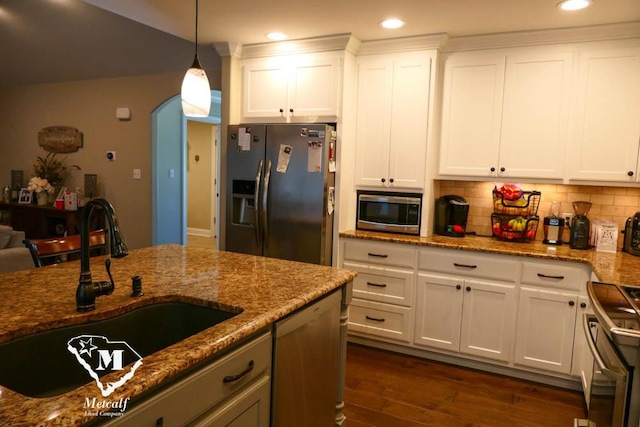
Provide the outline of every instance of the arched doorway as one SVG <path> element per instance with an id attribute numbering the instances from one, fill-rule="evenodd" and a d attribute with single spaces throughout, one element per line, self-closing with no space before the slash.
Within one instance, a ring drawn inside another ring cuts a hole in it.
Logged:
<path id="1" fill-rule="evenodd" d="M 186 244 L 187 220 L 187 120 L 182 111 L 179 93 L 157 107 L 152 113 L 152 245 L 169 243 Z M 219 125 L 221 121 L 220 113 L 221 109 L 221 91 L 213 90 L 212 95 L 212 102 L 209 117 L 197 119 L 199 121 Z M 220 143 L 215 149 L 219 155 Z M 214 178 L 219 181 L 219 175 Z"/>

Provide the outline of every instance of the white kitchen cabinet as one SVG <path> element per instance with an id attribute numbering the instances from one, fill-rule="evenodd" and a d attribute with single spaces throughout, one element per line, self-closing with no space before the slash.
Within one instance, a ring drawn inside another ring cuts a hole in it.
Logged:
<path id="1" fill-rule="evenodd" d="M 424 51 L 360 56 L 357 60 L 357 104 L 355 184 L 361 186 L 411 188 L 420 189 L 424 188 L 429 110 L 431 91 L 431 74 L 435 57 L 433 53 Z"/>
<path id="2" fill-rule="evenodd" d="M 439 173 L 443 175 L 472 176 L 486 177 L 553 178 L 562 179 L 564 175 L 565 148 L 567 143 L 571 93 L 572 54 L 568 53 L 548 53 L 527 51 L 502 54 L 492 53 L 452 54 L 445 62 L 444 86 Z"/>
<path id="3" fill-rule="evenodd" d="M 335 121 L 339 113 L 338 103 L 341 87 L 341 55 L 337 53 L 305 54 L 243 60 L 242 65 L 242 120 L 246 122 L 263 122 L 267 120 L 278 122 L 292 122 Z"/>
<path id="4" fill-rule="evenodd" d="M 578 305 L 578 295 L 574 292 L 562 292 L 544 288 L 522 287 L 520 291 L 520 299 L 518 309 L 518 320 L 515 359 L 515 363 L 521 365 L 569 375 L 571 371 L 572 357 L 576 319 L 576 309 Z"/>
<path id="5" fill-rule="evenodd" d="M 512 284 L 490 282 L 466 278 L 455 278 L 424 273 L 420 273 L 418 277 L 416 311 L 416 326 L 413 343 L 505 362 L 510 362 L 513 343 L 516 287 Z"/>
<path id="6" fill-rule="evenodd" d="M 353 299 L 349 309 L 348 333 L 369 335 L 407 343 L 411 341 L 417 256 L 417 252 L 415 248 L 395 244 L 362 240 L 343 239 L 343 259 L 341 267 L 359 272 L 353 283 Z"/>
<path id="7" fill-rule="evenodd" d="M 586 295 L 586 284 L 590 277 L 590 269 L 587 265 L 564 262 L 551 262 L 540 260 L 531 260 L 523 262 L 522 270 L 516 341 L 515 364 L 567 375 L 581 376 L 580 368 L 576 362 L 582 358 L 581 347 L 584 343 L 581 317 L 588 309 L 588 299 Z"/>
<path id="8" fill-rule="evenodd" d="M 627 182 L 638 182 L 639 169 L 638 164 L 640 133 L 640 47 L 625 47 L 581 52 L 579 59 L 578 86 L 570 142 L 568 179 L 583 180 Z"/>

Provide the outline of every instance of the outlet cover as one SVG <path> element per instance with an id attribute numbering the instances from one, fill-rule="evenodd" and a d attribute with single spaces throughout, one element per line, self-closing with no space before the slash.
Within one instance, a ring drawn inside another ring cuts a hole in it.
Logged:
<path id="1" fill-rule="evenodd" d="M 141 169 L 133 169 L 133 178 L 136 179 L 141 179 Z"/>

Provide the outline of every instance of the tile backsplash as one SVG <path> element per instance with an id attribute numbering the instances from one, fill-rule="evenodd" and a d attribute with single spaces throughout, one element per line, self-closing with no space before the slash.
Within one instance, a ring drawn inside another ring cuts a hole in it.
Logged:
<path id="1" fill-rule="evenodd" d="M 620 231 L 624 229 L 625 222 L 628 217 L 633 216 L 636 211 L 640 211 L 640 188 L 574 185 L 525 183 L 520 185 L 524 191 L 541 191 L 541 199 L 538 211 L 540 222 L 535 240 L 543 240 L 544 236 L 542 221 L 544 217 L 549 215 L 552 201 L 557 201 L 561 203 L 561 212 L 573 212 L 572 201 L 587 201 L 593 203 L 588 215 L 590 219 L 607 219 L 616 222 Z M 503 182 L 482 182 L 439 180 L 435 182 L 435 198 L 442 195 L 453 194 L 464 197 L 470 205 L 467 227 L 467 231 L 473 231 L 480 235 L 491 236 L 491 215 L 493 211 L 493 203 L 492 192 L 494 185 L 501 186 Z M 618 247 L 622 247 L 623 235 L 619 234 Z M 563 235 L 568 242 L 568 231 Z"/>

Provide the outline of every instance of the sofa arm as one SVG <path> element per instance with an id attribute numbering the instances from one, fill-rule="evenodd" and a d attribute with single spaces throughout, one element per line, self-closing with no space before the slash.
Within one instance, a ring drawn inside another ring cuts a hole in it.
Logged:
<path id="1" fill-rule="evenodd" d="M 29 251 L 26 247 L 16 247 L 12 248 L 0 249 L 0 273 L 8 273 L 20 270 L 35 268 L 33 260 Z"/>

